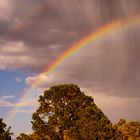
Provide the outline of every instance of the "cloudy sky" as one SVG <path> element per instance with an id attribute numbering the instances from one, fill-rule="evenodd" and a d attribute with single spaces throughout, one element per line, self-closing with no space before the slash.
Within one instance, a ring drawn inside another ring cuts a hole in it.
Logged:
<path id="1" fill-rule="evenodd" d="M 66 83 L 73 83 L 78 84 L 85 93 L 94 97 L 95 103 L 99 106 L 112 122 L 116 122 L 121 118 L 125 118 L 128 120 L 136 120 L 140 121 L 140 114 L 138 106 L 140 106 L 140 53 L 140 22 L 133 24 L 133 25 L 121 28 L 105 35 L 101 38 L 90 43 L 90 44 L 76 52 L 62 63 L 59 67 L 48 76 L 39 77 L 39 74 L 43 72 L 54 61 L 76 42 L 105 25 L 114 21 L 124 19 L 131 19 L 137 16 L 140 16 L 140 0 L 57 0 L 0 0 L 0 115 L 12 128 L 16 136 L 21 132 L 27 133 L 31 131 L 31 124 L 30 124 L 32 113 L 37 107 L 37 99 L 40 93 L 45 89 L 55 84 Z M 27 97 L 22 98 L 30 88 L 33 82 L 38 80 L 38 79 L 42 78 L 42 82 L 32 93 L 31 91 Z M 11 113 L 17 106 L 21 108 L 11 117 Z"/>

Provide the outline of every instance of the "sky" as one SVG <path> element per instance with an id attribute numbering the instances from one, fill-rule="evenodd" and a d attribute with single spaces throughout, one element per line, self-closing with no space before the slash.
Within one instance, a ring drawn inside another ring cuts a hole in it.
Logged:
<path id="1" fill-rule="evenodd" d="M 117 20 L 132 19 L 137 16 L 140 16 L 140 0 L 72 0 L 4 0 L 0 0 L 0 115 L 11 127 L 16 137 L 20 132 L 31 133 L 31 120 L 32 114 L 37 109 L 38 105 L 37 100 L 39 95 L 46 89 L 47 89 L 53 85 L 67 83 L 74 83 L 80 86 L 81 90 L 87 95 L 93 96 L 95 102 L 102 110 L 112 122 L 116 122 L 121 118 L 125 118 L 129 121 L 130 120 L 140 121 L 140 114 L 139 110 L 140 102 L 140 49 L 140 22 L 126 27 L 121 28 L 105 34 L 102 38 L 97 39 L 75 52 L 48 75 L 41 77 L 40 73 L 42 73 L 67 50 L 74 44 L 91 33 L 99 29 L 105 25 Z M 39 80 L 43 81 L 31 91 L 30 90 L 34 82 Z M 11 115 L 13 110 L 19 108 L 14 115 Z"/>

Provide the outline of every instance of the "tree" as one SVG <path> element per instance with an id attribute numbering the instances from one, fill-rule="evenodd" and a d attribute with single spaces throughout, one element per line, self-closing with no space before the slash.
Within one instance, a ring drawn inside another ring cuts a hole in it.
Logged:
<path id="1" fill-rule="evenodd" d="M 0 118 L 0 139 L 3 140 L 11 140 L 11 135 L 14 133 L 10 133 L 10 131 L 11 127 L 10 126 L 7 130 L 6 127 L 7 126 L 6 123 L 4 123 L 2 118 Z"/>
<path id="2" fill-rule="evenodd" d="M 120 121 L 114 125 L 114 127 L 116 130 L 118 134 L 120 140 L 127 140 L 125 139 L 130 140 L 140 140 L 140 122 L 134 121 L 126 122 L 126 120 L 124 119 L 120 119 Z"/>
<path id="3" fill-rule="evenodd" d="M 20 140 L 34 140 L 32 139 L 27 135 L 23 133 L 21 133 L 20 136 L 19 136 L 15 139 Z"/>
<path id="4" fill-rule="evenodd" d="M 35 133 L 33 133 L 29 135 L 30 139 L 33 140 L 41 140 L 41 138 Z"/>
<path id="5" fill-rule="evenodd" d="M 77 85 L 69 84 L 70 85 L 65 84 L 63 85 L 54 86 L 44 92 L 44 95 L 40 96 L 39 101 L 39 107 L 35 113 L 33 113 L 32 119 L 33 129 L 36 134 L 40 136 L 40 139 L 53 140 L 73 139 L 80 140 L 92 140 L 97 140 L 114 139 L 115 132 L 112 126 L 112 125 L 108 119 L 103 113 L 96 105 L 94 102 L 93 98 L 84 94 Z"/>

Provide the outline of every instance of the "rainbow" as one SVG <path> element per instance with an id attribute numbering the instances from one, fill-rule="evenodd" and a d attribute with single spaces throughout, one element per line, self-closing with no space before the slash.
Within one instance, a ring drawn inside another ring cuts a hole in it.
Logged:
<path id="1" fill-rule="evenodd" d="M 122 19 L 114 21 L 108 24 L 103 26 L 95 31 L 91 33 L 69 47 L 69 49 L 67 50 L 62 54 L 45 69 L 42 73 L 38 75 L 39 77 L 48 76 L 54 71 L 66 60 L 70 57 L 80 49 L 85 47 L 92 43 L 93 42 L 99 40 L 101 40 L 103 37 L 112 32 L 114 32 L 120 29 L 124 28 L 140 23 L 140 17 L 139 15 L 132 18 L 126 19 Z M 19 111 L 22 106 L 20 103 L 22 103 L 24 99 L 28 98 L 41 84 L 43 82 L 41 78 L 37 79 L 39 80 L 33 82 L 30 88 L 21 96 L 19 100 L 16 104 L 14 108 L 10 111 L 8 116 L 6 120 L 7 122 L 11 122 L 14 117 L 18 111 Z"/>

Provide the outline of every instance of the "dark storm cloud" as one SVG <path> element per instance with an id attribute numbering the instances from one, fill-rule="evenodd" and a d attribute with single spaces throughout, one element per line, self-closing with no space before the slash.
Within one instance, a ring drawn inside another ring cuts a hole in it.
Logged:
<path id="1" fill-rule="evenodd" d="M 103 41 L 100 42 L 96 44 L 96 43 L 87 48 L 83 49 L 83 53 L 81 49 L 81 57 L 80 56 L 80 51 L 78 56 L 77 57 L 75 53 L 75 57 L 71 58 L 71 63 L 75 63 L 71 67 L 69 63 L 65 66 L 67 69 L 73 69 L 74 73 L 78 76 L 79 74 L 79 78 L 78 79 L 77 77 L 75 82 L 82 84 L 82 87 L 87 87 L 91 88 L 96 91 L 96 87 L 98 92 L 99 91 L 108 91 L 108 95 L 109 94 L 113 94 L 119 96 L 123 96 L 140 97 L 139 90 L 140 92 L 140 86 L 139 88 L 140 80 L 140 66 L 139 62 L 140 58 L 140 45 L 139 47 L 140 42 L 139 38 L 140 34 L 140 30 L 139 25 L 138 27 L 134 27 L 130 29 L 119 32 L 113 35 L 111 35 Z M 82 58 L 81 62 L 80 59 L 75 62 L 74 60 L 79 58 Z M 113 92 L 109 92 L 110 91 L 115 91 Z"/>
<path id="2" fill-rule="evenodd" d="M 65 61 L 65 63 L 60 66 L 57 70 L 52 73 L 50 77 L 46 77 L 46 81 L 45 81 L 43 86 L 50 86 L 54 84 L 63 83 L 75 83 L 79 84 L 82 88 L 88 88 L 95 92 L 106 92 L 106 94 L 124 97 L 140 97 L 139 91 L 140 91 L 139 85 L 140 83 L 140 65 L 138 61 L 140 60 L 140 50 L 139 46 L 140 42 L 139 38 L 140 34 L 140 30 L 139 25 L 112 33 L 108 34 L 104 39 L 97 41 L 90 45 L 82 49 L 75 54 L 70 58 Z M 31 77 L 27 79 L 28 84 L 33 82 L 31 81 L 40 78 L 45 79 L 45 77 L 40 77 Z"/>
<path id="3" fill-rule="evenodd" d="M 28 68 L 29 70 L 40 71 L 44 70 L 47 66 L 68 48 L 71 44 L 105 24 L 118 19 L 131 17 L 140 14 L 140 0 L 75 0 L 25 0 L 26 1 L 19 0 L 12 0 L 12 5 L 13 9 L 12 14 L 8 17 L 12 20 L 8 21 L 2 18 L 0 24 L 1 35 L 0 56 L 0 69 L 7 69 Z M 98 44 L 94 44 L 99 47 L 88 47 L 91 49 L 78 52 L 72 60 L 67 60 L 68 64 L 62 69 L 58 76 L 59 82 L 73 82 L 78 83 L 84 87 L 94 88 L 100 89 L 100 91 L 106 91 L 115 90 L 114 94 L 119 91 L 119 96 L 133 96 L 139 96 L 140 73 L 139 75 L 140 66 L 138 62 L 140 50 L 139 44 L 140 28 L 138 25 L 128 30 L 123 30 L 118 33 L 111 36 Z M 33 12 L 31 12 L 33 7 L 38 5 L 38 8 Z M 23 48 L 17 51 L 20 45 L 19 42 L 21 42 Z M 10 51 L 12 46 L 16 52 Z M 53 82 L 58 81 L 54 77 Z M 126 95 L 122 94 L 124 91 Z M 116 46 L 118 47 L 111 47 Z"/>
<path id="4" fill-rule="evenodd" d="M 91 31 L 106 23 L 116 19 L 118 18 L 127 17 L 137 14 L 140 12 L 139 8 L 139 4 L 140 2 L 138 0 L 130 1 L 124 1 L 120 0 L 120 3 L 116 0 L 112 1 L 113 0 L 89 0 L 85 1 L 81 0 L 71 1 L 57 0 L 59 1 L 53 0 L 42 0 L 38 1 L 33 1 L 36 3 L 27 2 L 26 0 L 24 3 L 20 1 L 16 1 L 17 6 L 16 4 L 17 15 L 14 15 L 18 17 L 20 21 L 20 15 L 21 17 L 26 13 L 30 13 L 30 9 L 31 8 L 35 5 L 40 4 L 41 8 L 37 13 L 36 10 L 34 15 L 25 21 L 23 21 L 24 26 L 12 35 L 12 39 L 23 40 L 37 47 L 41 45 L 48 45 L 56 43 L 60 43 L 64 41 L 64 40 L 68 40 L 67 46 L 68 44 L 69 46 L 69 42 L 73 42 L 77 39 L 80 38 Z M 68 35 L 72 32 L 76 32 L 77 37 L 73 37 Z M 59 30 L 60 32 L 53 33 L 53 34 L 49 32 L 52 30 Z M 30 8 L 29 7 L 23 5 L 30 5 Z"/>

